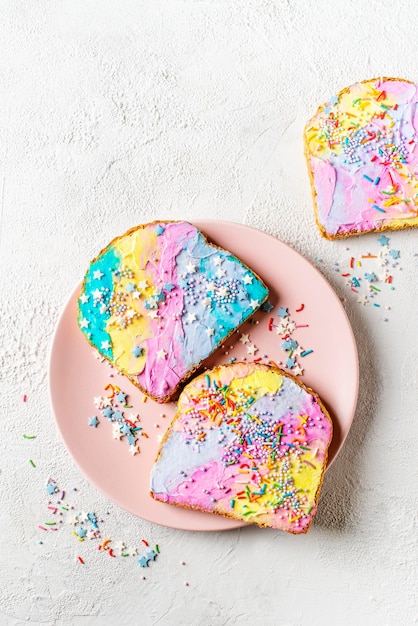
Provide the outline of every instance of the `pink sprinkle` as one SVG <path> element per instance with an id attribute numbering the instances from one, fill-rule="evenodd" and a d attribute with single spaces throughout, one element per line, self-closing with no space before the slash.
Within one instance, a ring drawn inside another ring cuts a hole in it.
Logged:
<path id="1" fill-rule="evenodd" d="M 23 402 L 26 402 L 27 400 L 27 396 L 25 393 L 23 396 Z"/>
<path id="2" fill-rule="evenodd" d="M 358 293 L 358 292 L 355 288 L 351 287 L 351 290 L 356 293 Z"/>
<path id="3" fill-rule="evenodd" d="M 44 526 L 38 525 L 38 529 L 39 528 L 45 531 L 47 530 Z"/>
<path id="4" fill-rule="evenodd" d="M 53 514 L 56 514 L 57 510 L 57 508 L 52 506 L 48 506 L 48 509 L 53 511 Z"/>
<path id="5" fill-rule="evenodd" d="M 302 328 L 309 327 L 309 325 L 307 324 L 303 324 L 305 325 L 296 325 L 296 328 Z"/>

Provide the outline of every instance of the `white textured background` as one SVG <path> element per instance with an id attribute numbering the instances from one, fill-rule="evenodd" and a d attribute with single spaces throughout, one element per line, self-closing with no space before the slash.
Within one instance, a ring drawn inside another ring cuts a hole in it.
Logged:
<path id="1" fill-rule="evenodd" d="M 318 519 L 306 538 L 250 528 L 217 534 L 187 533 L 150 525 L 114 507 L 80 476 L 56 432 L 47 396 L 47 353 L 59 311 L 93 255 L 109 240 L 135 224 L 157 218 L 222 218 L 259 226 L 289 243 L 310 259 L 323 258 L 322 268 L 340 295 L 348 293 L 331 264 L 376 247 L 375 236 L 335 243 L 321 240 L 315 227 L 302 146 L 303 124 L 321 102 L 349 83 L 383 74 L 418 81 L 418 17 L 415 0 L 359 0 L 327 2 L 323 0 L 149 0 L 2 0 L 0 7 L 0 43 L 1 323 L 1 389 L 0 626 L 26 623 L 48 625 L 271 625 L 408 626 L 417 623 L 417 472 L 418 468 L 417 269 L 417 230 L 392 234 L 391 243 L 402 255 L 388 323 L 373 307 L 362 307 L 349 297 L 348 312 L 358 342 L 361 365 L 360 399 L 353 428 L 342 453 L 326 476 Z M 36 526 L 45 519 L 45 481 L 52 474 L 81 510 L 107 511 L 107 535 L 130 542 L 144 536 L 160 543 L 161 555 L 143 579 L 134 559 L 111 559 L 76 541 L 68 528 L 43 536 Z M 74 558 L 82 549 L 87 565 L 81 566 Z M 23 432 L 36 433 L 37 440 L 24 441 Z"/>

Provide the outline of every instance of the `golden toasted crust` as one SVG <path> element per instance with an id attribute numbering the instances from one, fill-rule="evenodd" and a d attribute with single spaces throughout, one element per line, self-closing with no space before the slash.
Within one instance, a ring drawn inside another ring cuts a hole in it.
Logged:
<path id="1" fill-rule="evenodd" d="M 311 189 L 314 205 L 314 213 L 315 221 L 322 237 L 328 240 L 344 239 L 353 236 L 358 236 L 370 233 L 380 233 L 418 227 L 418 225 L 411 225 L 407 224 L 394 226 L 387 225 L 382 227 L 359 231 L 355 228 L 345 233 L 330 234 L 319 221 L 317 201 L 317 195 L 314 183 L 314 177 L 311 166 L 310 159 L 311 154 L 309 150 L 309 144 L 307 136 L 307 129 L 315 118 L 324 111 L 326 104 L 319 106 L 314 116 L 306 124 L 304 130 L 304 150 L 305 158 L 307 163 Z M 344 94 L 349 92 L 352 86 L 356 84 L 364 84 L 379 80 L 382 82 L 399 82 L 416 84 L 412 81 L 400 78 L 378 77 L 356 82 L 337 93 L 338 98 Z"/>
<path id="2" fill-rule="evenodd" d="M 183 377 L 172 391 L 161 399 L 152 394 L 139 384 L 137 380 L 132 376 L 118 369 L 116 365 L 107 356 L 102 355 L 108 362 L 130 380 L 131 383 L 143 393 L 160 404 L 169 402 L 173 400 L 178 396 L 180 389 L 184 382 L 190 378 L 202 365 L 203 361 L 198 364 Z M 118 241 L 128 236 L 137 230 L 160 224 L 165 224 L 180 223 L 184 220 L 155 220 L 155 221 L 133 227 L 120 236 L 115 237 L 106 247 L 101 250 L 91 262 L 90 265 L 96 262 L 108 248 L 115 244 Z M 197 229 L 202 235 L 205 241 L 213 247 L 221 251 L 235 256 L 233 253 L 212 243 L 200 229 Z M 242 265 L 253 274 L 268 291 L 267 287 L 262 279 L 240 259 L 236 257 Z M 240 325 L 232 329 L 230 333 L 224 337 L 225 342 L 235 331 L 238 328 L 253 316 L 251 315 L 242 321 Z M 86 278 L 89 271 L 87 271 L 83 280 L 80 292 L 81 295 L 84 290 Z M 254 311 L 254 315 L 268 298 L 268 293 L 260 304 L 260 307 Z M 83 333 L 86 339 L 93 348 L 97 349 L 95 345 L 89 340 L 87 336 Z M 218 346 L 205 358 L 209 358 L 218 348 Z M 78 310 L 77 319 L 78 326 L 80 319 L 80 313 Z"/>
<path id="3" fill-rule="evenodd" d="M 274 365 L 256 364 L 238 362 L 233 364 L 220 365 L 197 376 L 183 388 L 182 393 L 186 393 L 188 385 L 193 385 L 208 374 L 212 377 L 221 369 L 232 367 L 238 365 L 254 365 L 256 368 L 275 371 L 281 375 L 290 379 L 315 398 L 322 412 L 329 422 L 331 429 L 331 435 L 329 444 L 327 448 L 324 452 L 321 475 L 319 479 L 317 490 L 315 496 L 315 506 L 317 506 L 327 463 L 329 446 L 332 439 L 333 427 L 333 423 L 329 412 L 316 392 L 315 392 L 296 377 Z M 246 523 L 250 525 L 255 524 L 261 527 L 270 528 L 269 524 L 264 524 L 260 522 L 252 522 L 234 513 L 232 508 L 231 512 L 225 513 L 217 511 L 213 511 L 214 514 Z M 169 427 L 162 438 L 158 452 L 154 462 L 155 463 L 159 460 L 164 446 L 176 421 L 182 414 L 177 411 L 173 418 Z M 180 504 L 173 502 L 168 503 L 182 508 L 191 509 L 207 513 L 209 512 L 197 506 Z M 294 534 L 306 534 L 308 531 L 312 522 L 313 517 L 303 532 L 294 532 L 291 530 L 285 531 Z M 154 495 L 150 490 L 150 496 L 160 502 Z"/>

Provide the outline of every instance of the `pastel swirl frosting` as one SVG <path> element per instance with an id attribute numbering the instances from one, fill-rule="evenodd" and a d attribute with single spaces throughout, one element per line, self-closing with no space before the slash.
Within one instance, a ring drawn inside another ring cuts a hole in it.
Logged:
<path id="1" fill-rule="evenodd" d="M 317 502 L 327 459 L 327 454 L 332 435 L 332 422 L 317 395 L 281 370 L 266 365 L 238 363 L 219 367 L 199 376 L 186 386 L 179 398 L 177 413 L 163 440 L 159 454 L 151 472 L 151 494 L 155 500 L 227 516 L 263 526 L 267 526 L 297 534 L 307 532 L 317 508 Z"/>
<path id="2" fill-rule="evenodd" d="M 312 183 L 317 218 L 322 234 L 329 238 L 378 230 L 386 230 L 418 226 L 418 136 L 417 85 L 404 80 L 390 79 L 375 79 L 355 84 L 343 90 L 323 105 L 305 127 L 305 150 Z"/>
<path id="3" fill-rule="evenodd" d="M 111 242 L 91 264 L 85 277 L 78 303 L 78 324 L 90 343 L 136 385 L 158 401 L 167 401 L 175 392 L 182 380 L 219 346 L 230 333 L 257 310 L 268 296 L 268 290 L 258 277 L 233 255 L 208 243 L 203 234 L 194 226 L 185 222 L 158 222 L 137 227 Z"/>

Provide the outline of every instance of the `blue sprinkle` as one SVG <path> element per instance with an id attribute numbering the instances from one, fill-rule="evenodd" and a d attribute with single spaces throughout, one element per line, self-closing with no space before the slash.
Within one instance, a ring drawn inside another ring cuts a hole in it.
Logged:
<path id="1" fill-rule="evenodd" d="M 366 175 L 363 175 L 363 179 L 364 178 L 370 182 L 373 182 L 373 179 Z"/>
<path id="2" fill-rule="evenodd" d="M 305 351 L 301 353 L 301 357 L 304 357 L 310 354 L 311 353 L 313 353 L 313 350 L 311 349 L 306 351 Z"/>

